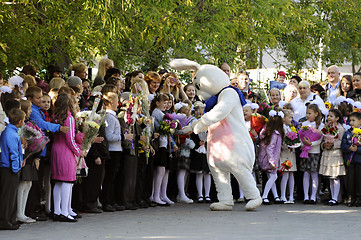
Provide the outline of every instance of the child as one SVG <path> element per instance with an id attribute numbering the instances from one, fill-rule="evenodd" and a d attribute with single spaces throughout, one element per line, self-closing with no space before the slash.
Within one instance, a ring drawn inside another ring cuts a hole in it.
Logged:
<path id="1" fill-rule="evenodd" d="M 52 178 L 55 182 L 53 191 L 54 203 L 54 214 L 53 219 L 54 221 L 69 222 L 76 222 L 77 214 L 73 212 L 71 207 L 72 191 L 72 184 L 76 181 L 77 163 L 76 157 L 80 156 L 85 157 L 86 154 L 82 152 L 75 140 L 75 133 L 76 131 L 74 105 L 73 101 L 71 100 L 71 96 L 66 93 L 60 93 L 55 104 L 53 122 L 64 125 L 71 129 L 66 134 L 58 133 L 54 135 L 51 157 L 51 168 Z"/>
<path id="2" fill-rule="evenodd" d="M 345 169 L 343 161 L 343 157 L 341 147 L 341 142 L 343 135 L 345 131 L 341 124 L 342 124 L 342 116 L 339 110 L 335 109 L 331 109 L 327 117 L 327 121 L 328 125 L 337 127 L 337 136 L 330 142 L 325 137 L 321 147 L 325 150 L 323 150 L 321 159 L 320 164 L 320 168 L 319 172 L 321 175 L 329 177 L 330 179 L 331 200 L 327 203 L 331 206 L 338 205 L 338 197 L 340 190 L 340 181 L 339 176 L 345 175 Z"/>
<path id="3" fill-rule="evenodd" d="M 285 169 L 282 176 L 281 185 L 281 201 L 282 201 L 286 204 L 294 204 L 294 179 L 294 172 L 297 171 L 295 150 L 290 148 L 284 143 L 283 142 L 280 157 L 280 163 L 282 163 L 287 160 L 291 161 L 292 167 L 289 169 Z M 283 121 L 284 133 L 286 134 L 291 131 L 291 125 L 293 114 L 292 110 L 287 109 L 283 109 L 284 116 Z M 289 185 L 289 200 L 286 199 L 286 192 L 287 182 Z"/>
<path id="4" fill-rule="evenodd" d="M 123 151 L 122 142 L 122 133 L 120 123 L 117 117 L 116 112 L 118 105 L 118 95 L 113 92 L 108 92 L 103 95 L 104 106 L 106 111 L 105 120 L 105 137 L 108 143 L 108 149 L 110 158 L 105 162 L 105 171 L 104 178 L 102 186 L 102 207 L 103 211 L 108 212 L 113 212 L 118 210 L 124 210 L 124 207 L 121 209 L 119 205 L 115 204 L 114 193 L 114 186 L 120 163 L 122 151 Z"/>
<path id="5" fill-rule="evenodd" d="M 50 154 L 47 154 L 46 157 L 41 157 L 40 166 L 40 170 L 42 174 L 39 173 L 39 177 L 41 174 L 43 177 L 43 182 L 45 197 L 45 211 L 48 215 L 51 211 L 51 184 L 50 180 L 51 180 L 50 158 Z M 48 94 L 44 94 L 42 98 L 41 109 L 45 116 L 45 120 L 50 123 L 53 113 L 52 105 L 52 100 Z M 51 143 L 47 144 L 48 149 L 51 149 Z"/>
<path id="6" fill-rule="evenodd" d="M 258 154 L 258 146 L 260 141 L 259 138 L 259 134 L 265 123 L 265 118 L 262 116 L 256 113 L 258 108 L 259 108 L 259 105 L 255 103 L 247 103 L 243 108 L 244 117 L 245 119 L 246 125 L 248 128 L 249 133 L 253 141 L 254 146 L 255 150 L 255 155 L 257 158 Z M 244 196 L 244 194 L 240 186 L 238 184 L 239 188 L 240 195 L 236 202 L 243 202 L 245 201 Z M 253 173 L 254 177 L 255 175 L 255 170 Z M 256 165 L 256 160 L 255 163 Z"/>
<path id="7" fill-rule="evenodd" d="M 169 153 L 167 149 L 170 143 L 169 139 L 170 137 L 166 135 L 160 135 L 157 139 L 159 142 L 159 148 L 157 149 L 155 161 L 156 169 L 156 173 L 153 181 L 154 183 L 154 187 L 153 196 L 151 200 L 156 203 L 160 206 L 168 206 L 171 202 L 167 196 L 166 192 L 168 180 L 170 161 Z M 151 108 L 152 116 L 154 119 L 155 131 L 157 132 L 160 127 L 160 123 L 164 117 L 164 113 L 163 113 L 166 109 L 169 99 L 169 97 L 165 94 L 158 94 L 153 100 L 151 104 Z"/>
<path id="8" fill-rule="evenodd" d="M 16 198 L 19 182 L 20 171 L 23 165 L 22 145 L 18 133 L 18 129 L 24 125 L 25 116 L 26 114 L 21 110 L 16 108 L 9 111 L 7 114 L 10 123 L 2 133 L 0 140 L 1 151 L 0 168 L 0 230 L 15 230 L 19 228 L 19 225 L 15 222 Z"/>
<path id="9" fill-rule="evenodd" d="M 189 135 L 179 135 L 179 150 L 178 167 L 178 171 L 177 180 L 178 190 L 177 201 L 185 203 L 193 203 L 193 200 L 187 197 L 185 188 L 186 184 L 185 184 L 190 168 L 191 160 L 190 156 L 191 150 L 195 147 L 195 143 L 190 139 Z M 187 104 L 182 102 L 178 102 L 175 106 L 177 110 L 177 116 L 182 117 L 181 125 L 184 124 L 182 127 L 187 125 L 189 123 L 191 110 L 190 106 Z"/>
<path id="10" fill-rule="evenodd" d="M 308 151 L 309 158 L 301 158 L 300 163 L 300 170 L 304 172 L 303 180 L 304 200 L 304 204 L 316 204 L 316 196 L 318 188 L 318 178 L 319 162 L 321 155 L 321 150 L 320 146 L 322 141 L 322 136 L 319 140 L 311 141 L 308 137 L 304 137 L 306 138 L 300 140 L 304 143 L 301 145 L 307 145 L 311 147 L 311 150 Z M 322 116 L 321 112 L 319 108 L 316 104 L 308 104 L 306 111 L 306 121 L 302 123 L 302 126 L 307 126 L 315 129 L 319 131 L 324 127 L 324 124 L 320 121 L 322 121 Z M 310 175 L 312 180 L 312 189 L 311 196 L 309 199 L 309 195 Z"/>
<path id="11" fill-rule="evenodd" d="M 17 221 L 25 223 L 33 223 L 37 221 L 25 215 L 25 209 L 30 189 L 32 185 L 32 181 L 37 181 L 37 174 L 36 170 L 38 169 L 39 165 L 39 158 L 30 157 L 23 162 L 27 162 L 24 166 L 21 171 L 19 184 L 17 196 Z M 27 100 L 20 100 L 21 107 L 21 111 L 22 109 L 26 114 L 26 119 L 28 119 L 31 113 L 31 102 Z"/>
<path id="12" fill-rule="evenodd" d="M 353 134 L 354 129 L 357 129 L 361 127 L 361 112 L 354 112 L 349 116 L 350 124 L 352 128 L 346 131 L 342 139 L 341 148 L 344 154 L 344 161 L 346 165 L 347 193 L 348 197 L 345 202 L 348 207 L 355 206 L 361 206 L 361 156 L 360 151 L 361 153 L 361 148 L 360 143 L 355 143 L 353 138 L 354 132 Z M 349 164 L 346 163 L 349 162 Z"/>
<path id="13" fill-rule="evenodd" d="M 211 183 L 211 179 L 210 170 L 207 161 L 206 152 L 206 148 L 207 132 L 202 132 L 198 134 L 191 134 L 191 138 L 196 145 L 191 152 L 191 171 L 196 173 L 196 186 L 198 194 L 198 203 L 206 202 L 207 203 L 211 203 L 210 194 Z M 199 118 L 203 115 L 205 106 L 202 102 L 198 101 L 194 103 L 194 117 Z M 204 186 L 204 196 L 203 193 L 203 184 Z"/>
<path id="14" fill-rule="evenodd" d="M 260 135 L 261 143 L 260 147 L 259 160 L 259 165 L 261 169 L 267 171 L 269 178 L 267 182 L 262 196 L 263 200 L 263 204 L 267 205 L 271 204 L 268 198 L 269 191 L 272 189 L 272 191 L 274 198 L 274 203 L 277 204 L 283 203 L 278 196 L 275 182 L 277 178 L 277 170 L 279 163 L 281 149 L 283 136 L 284 136 L 283 123 L 282 119 L 284 115 L 282 111 L 277 112 L 274 110 L 269 111 L 269 120 L 263 129 L 261 130 Z"/>
<path id="15" fill-rule="evenodd" d="M 287 84 L 283 82 L 286 80 L 286 73 L 283 71 L 279 71 L 277 74 L 277 76 L 276 81 L 270 81 L 270 89 L 276 88 L 280 90 L 285 88 L 287 85 Z"/>

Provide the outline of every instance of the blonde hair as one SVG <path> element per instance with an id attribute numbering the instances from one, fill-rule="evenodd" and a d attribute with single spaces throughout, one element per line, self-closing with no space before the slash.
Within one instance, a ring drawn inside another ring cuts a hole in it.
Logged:
<path id="1" fill-rule="evenodd" d="M 29 87 L 35 86 L 37 85 L 36 81 L 34 77 L 30 75 L 26 75 L 22 78 L 25 80 L 23 81 L 27 83 Z"/>
<path id="2" fill-rule="evenodd" d="M 108 58 L 104 58 L 100 60 L 98 67 L 98 71 L 97 76 L 101 76 L 103 79 L 106 73 L 106 68 L 111 65 L 113 64 L 113 60 L 112 60 Z"/>
<path id="3" fill-rule="evenodd" d="M 57 88 L 59 89 L 65 85 L 65 80 L 59 77 L 55 77 L 54 79 L 53 77 L 49 83 L 49 87 L 50 89 Z"/>
<path id="4" fill-rule="evenodd" d="M 112 92 L 108 92 L 102 96 L 104 103 L 105 106 L 109 106 L 110 105 L 112 101 L 117 100 L 117 96 L 118 96 L 116 93 Z"/>
<path id="5" fill-rule="evenodd" d="M 83 63 L 77 63 L 75 64 L 70 66 L 69 69 L 69 75 L 71 75 L 71 71 L 75 71 L 75 73 L 81 73 L 87 69 L 87 66 Z"/>

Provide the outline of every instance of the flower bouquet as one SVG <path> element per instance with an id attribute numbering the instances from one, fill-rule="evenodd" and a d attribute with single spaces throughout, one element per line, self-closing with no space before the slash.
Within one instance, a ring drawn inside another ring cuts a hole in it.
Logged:
<path id="1" fill-rule="evenodd" d="M 351 140 L 352 144 L 357 146 L 361 146 L 361 129 L 359 128 L 354 128 L 352 134 L 352 136 Z M 346 165 L 348 166 L 350 165 L 354 155 L 354 152 L 351 152 L 350 158 L 347 160 Z"/>
<path id="2" fill-rule="evenodd" d="M 304 142 L 304 139 L 308 137 L 311 142 L 314 141 L 319 140 L 322 136 L 322 135 L 318 130 L 308 126 L 302 126 L 298 133 L 299 133 L 299 136 L 302 142 Z M 308 151 L 311 150 L 311 146 L 305 145 L 304 146 L 300 155 L 301 158 L 309 158 Z"/>
<path id="3" fill-rule="evenodd" d="M 282 177 L 282 175 L 285 170 L 288 170 L 293 166 L 291 162 L 292 161 L 286 160 L 280 165 L 282 166 L 280 170 L 281 174 Z"/>
<path id="4" fill-rule="evenodd" d="M 26 156 L 23 158 L 25 159 L 36 153 L 37 153 L 41 152 L 49 141 L 49 138 L 45 136 L 45 135 L 41 129 L 40 129 L 35 121 L 29 121 L 23 125 L 19 132 L 19 136 L 24 138 L 26 139 L 28 144 Z"/>
<path id="5" fill-rule="evenodd" d="M 169 135 L 174 134 L 174 133 L 176 129 L 181 127 L 181 126 L 178 120 L 173 120 L 173 116 L 170 114 L 166 114 L 163 119 L 160 123 L 160 127 L 159 127 L 158 131 L 160 135 Z"/>
<path id="6" fill-rule="evenodd" d="M 333 143 L 335 138 L 336 140 L 338 137 L 338 127 L 333 124 L 327 124 L 321 131 L 322 133 L 325 138 L 325 142 Z"/>
<path id="7" fill-rule="evenodd" d="M 297 148 L 301 145 L 301 141 L 298 135 L 297 130 L 296 132 L 292 131 L 285 133 L 284 142 L 287 146 L 288 145 L 289 148 Z"/>
<path id="8" fill-rule="evenodd" d="M 262 115 L 267 118 L 269 117 L 269 113 L 272 109 L 267 103 L 263 102 L 262 102 L 260 103 L 259 104 L 259 110 L 258 108 L 257 113 L 261 114 Z"/>

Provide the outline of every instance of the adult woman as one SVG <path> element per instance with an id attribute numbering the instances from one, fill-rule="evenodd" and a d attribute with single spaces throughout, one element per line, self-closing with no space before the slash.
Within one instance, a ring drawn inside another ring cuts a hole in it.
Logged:
<path id="1" fill-rule="evenodd" d="M 184 87 L 184 91 L 190 101 L 193 103 L 197 101 L 199 101 L 199 99 L 196 94 L 196 90 L 194 85 L 192 84 L 188 84 Z"/>
<path id="2" fill-rule="evenodd" d="M 352 78 L 353 90 L 348 92 L 347 97 L 353 99 L 355 101 L 361 101 L 361 72 L 358 72 L 354 74 Z"/>
<path id="3" fill-rule="evenodd" d="M 152 100 L 159 90 L 161 81 L 161 77 L 160 76 L 157 72 L 151 71 L 150 71 L 145 75 L 144 79 L 146 82 L 147 83 L 150 95 L 149 94 L 149 99 Z"/>
<path id="4" fill-rule="evenodd" d="M 98 67 L 98 72 L 93 82 L 102 83 L 97 85 L 100 85 L 104 84 L 104 78 L 108 69 L 113 68 L 114 68 L 114 65 L 113 60 L 106 58 L 104 58 L 100 60 Z"/>
<path id="5" fill-rule="evenodd" d="M 183 99 L 187 99 L 187 96 L 184 91 L 183 88 L 182 84 L 178 78 L 178 76 L 173 72 L 169 72 L 171 73 L 167 73 L 164 77 L 164 81 L 160 93 L 165 93 L 173 95 L 174 101 L 176 103 L 182 100 Z"/>
<path id="6" fill-rule="evenodd" d="M 52 79 L 51 80 L 49 84 L 49 87 L 50 89 L 57 88 L 59 89 L 65 85 L 65 80 L 61 78 L 57 77 L 56 77 Z"/>
<path id="7" fill-rule="evenodd" d="M 311 92 L 310 83 L 306 81 L 301 81 L 299 84 L 299 92 L 300 96 L 295 98 L 290 102 L 292 105 L 294 111 L 294 115 L 293 117 L 295 121 L 298 121 L 306 116 L 306 104 L 314 101 L 314 103 L 318 105 L 322 113 L 324 114 L 328 111 L 325 107 L 324 102 L 320 97 L 315 94 Z"/>
<path id="8" fill-rule="evenodd" d="M 76 76 L 80 78 L 81 79 L 86 79 L 88 74 L 87 70 L 88 70 L 86 65 L 83 63 L 77 63 L 75 64 L 70 66 L 69 68 L 69 72 L 70 74 L 68 75 L 71 75 L 71 72 L 74 71 L 74 76 Z"/>
<path id="9" fill-rule="evenodd" d="M 299 93 L 297 89 L 294 85 L 288 85 L 284 90 L 283 95 L 284 97 L 284 101 L 288 103 L 289 103 L 295 98 L 299 96 Z"/>
<path id="10" fill-rule="evenodd" d="M 280 90 L 276 88 L 272 88 L 269 93 L 270 105 L 274 107 L 279 107 L 279 105 L 283 106 L 284 104 L 283 100 L 282 102 L 281 99 L 281 94 Z"/>
<path id="11" fill-rule="evenodd" d="M 299 76 L 295 75 L 297 76 L 292 76 L 289 82 L 289 85 L 292 85 L 296 87 L 297 89 L 299 84 L 302 80 Z"/>
<path id="12" fill-rule="evenodd" d="M 352 78 L 352 76 L 350 75 L 344 75 L 341 80 L 340 84 L 339 85 L 339 96 L 343 96 L 346 97 L 348 93 L 348 92 L 353 91 Z"/>
<path id="13" fill-rule="evenodd" d="M 326 92 L 324 88 L 319 84 L 313 84 L 311 87 L 311 91 L 315 94 L 321 97 L 321 99 L 325 100 L 324 101 L 328 99 L 326 99 L 327 95 L 326 97 Z"/>

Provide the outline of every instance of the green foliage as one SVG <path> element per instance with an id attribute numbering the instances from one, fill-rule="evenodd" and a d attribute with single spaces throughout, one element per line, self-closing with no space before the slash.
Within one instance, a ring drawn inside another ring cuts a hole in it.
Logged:
<path id="1" fill-rule="evenodd" d="M 218 65 L 226 61 L 234 68 L 256 68 L 258 64 L 258 53 L 265 48 L 281 49 L 291 64 L 288 68 L 292 71 L 296 72 L 303 68 L 315 67 L 320 56 L 327 63 L 341 63 L 349 59 L 355 65 L 361 62 L 360 45 L 361 41 L 360 29 L 361 3 L 357 0 L 342 1 L 334 0 L 323 1 L 261 0 L 164 0 L 160 1 L 148 0 L 65 0 L 61 1 L 45 0 L 18 0 L 8 4 L 0 3 L 0 71 L 11 70 L 29 63 L 43 69 L 52 62 L 67 67 L 71 62 L 86 61 L 90 66 L 94 57 L 106 55 L 115 60 L 115 65 L 125 72 L 136 69 L 146 70 L 156 70 L 160 67 L 166 68 L 169 59 L 177 57 L 186 58 L 202 63 L 212 63 Z M 324 52 L 319 49 L 320 41 L 324 45 Z"/>

